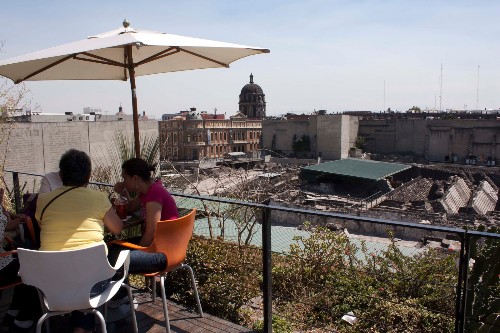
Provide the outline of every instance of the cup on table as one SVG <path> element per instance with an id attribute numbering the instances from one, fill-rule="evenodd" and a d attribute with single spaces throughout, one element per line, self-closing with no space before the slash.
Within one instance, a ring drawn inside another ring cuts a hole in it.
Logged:
<path id="1" fill-rule="evenodd" d="M 127 218 L 127 202 L 126 198 L 121 197 L 117 197 L 119 198 L 116 198 L 114 204 L 115 210 L 120 219 L 122 219 L 122 220 Z"/>

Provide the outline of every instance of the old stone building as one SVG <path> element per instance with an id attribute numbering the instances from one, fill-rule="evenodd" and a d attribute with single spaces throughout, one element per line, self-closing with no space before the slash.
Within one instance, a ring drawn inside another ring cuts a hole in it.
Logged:
<path id="1" fill-rule="evenodd" d="M 257 157 L 259 153 L 262 127 L 262 119 L 265 115 L 265 96 L 261 87 L 253 82 L 253 75 L 250 75 L 250 83 L 243 87 L 240 94 L 239 109 L 240 111 L 226 119 L 224 114 L 210 114 L 204 111 L 197 111 L 194 107 L 189 111 L 184 111 L 174 115 L 165 115 L 159 123 L 160 153 L 160 158 L 179 161 L 184 160 L 194 160 L 223 158 L 227 153 L 236 152 L 242 152 L 253 157 Z"/>
<path id="2" fill-rule="evenodd" d="M 251 120 L 239 113 L 227 119 L 204 119 L 200 116 L 190 117 L 177 117 L 170 120 L 159 122 L 160 144 L 161 158 L 173 160 L 196 160 L 204 158 L 222 158 L 226 153 L 235 152 L 243 152 L 251 154 L 257 153 L 259 149 L 259 143 L 261 132 L 261 120 Z"/>

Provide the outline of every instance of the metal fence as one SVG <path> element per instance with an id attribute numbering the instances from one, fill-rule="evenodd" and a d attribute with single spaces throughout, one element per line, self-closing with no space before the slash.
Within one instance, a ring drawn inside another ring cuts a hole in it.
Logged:
<path id="1" fill-rule="evenodd" d="M 177 193 L 173 193 L 179 207 L 188 209 L 196 207 L 205 214 L 196 221 L 195 234 L 236 246 L 234 252 L 244 247 L 256 249 L 260 254 L 258 265 L 253 264 L 248 253 L 239 253 L 243 267 L 239 270 L 230 263 L 222 263 L 220 268 L 234 283 L 228 289 L 239 289 L 237 283 L 250 276 L 255 280 L 248 283 L 259 292 L 255 300 L 245 299 L 243 303 L 252 304 L 260 312 L 263 332 L 272 332 L 274 325 L 283 324 L 275 330 L 288 331 L 287 323 L 296 322 L 302 332 L 320 326 L 326 331 L 339 327 L 345 332 L 353 332 L 368 328 L 374 332 L 408 332 L 409 325 L 415 327 L 410 331 L 427 332 L 500 332 L 500 234 L 489 232 L 386 220 L 277 206 L 271 202 L 257 203 Z M 19 174 L 36 176 L 40 175 L 8 171 L 12 173 L 16 207 L 21 208 L 21 194 L 19 188 Z M 218 298 L 236 308 L 240 300 L 217 294 Z M 332 230 L 341 231 L 347 229 L 351 234 L 314 228 L 315 225 L 323 225 Z M 200 263 L 200 270 L 210 271 L 206 263 Z M 111 186 L 97 182 L 96 186 Z M 225 290 L 223 285 L 214 292 Z M 217 250 L 213 255 L 219 255 L 221 251 Z"/>

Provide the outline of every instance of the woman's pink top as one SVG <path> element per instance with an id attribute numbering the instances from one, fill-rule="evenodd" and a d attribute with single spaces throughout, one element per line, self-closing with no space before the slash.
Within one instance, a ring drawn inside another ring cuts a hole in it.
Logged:
<path id="1" fill-rule="evenodd" d="M 149 202 L 157 202 L 162 205 L 161 220 L 167 220 L 174 219 L 178 218 L 178 212 L 175 201 L 171 195 L 162 184 L 161 180 L 158 180 L 151 185 L 148 190 L 146 194 L 138 194 L 141 201 L 143 216 L 145 220 L 146 204 Z"/>

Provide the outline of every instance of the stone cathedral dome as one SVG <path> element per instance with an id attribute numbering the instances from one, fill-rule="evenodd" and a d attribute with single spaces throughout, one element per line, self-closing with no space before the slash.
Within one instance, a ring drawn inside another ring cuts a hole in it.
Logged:
<path id="1" fill-rule="evenodd" d="M 266 107 L 265 96 L 262 89 L 259 85 L 254 83 L 253 78 L 253 74 L 250 74 L 250 82 L 243 87 L 239 96 L 239 111 L 246 116 L 250 118 L 265 118 Z"/>

